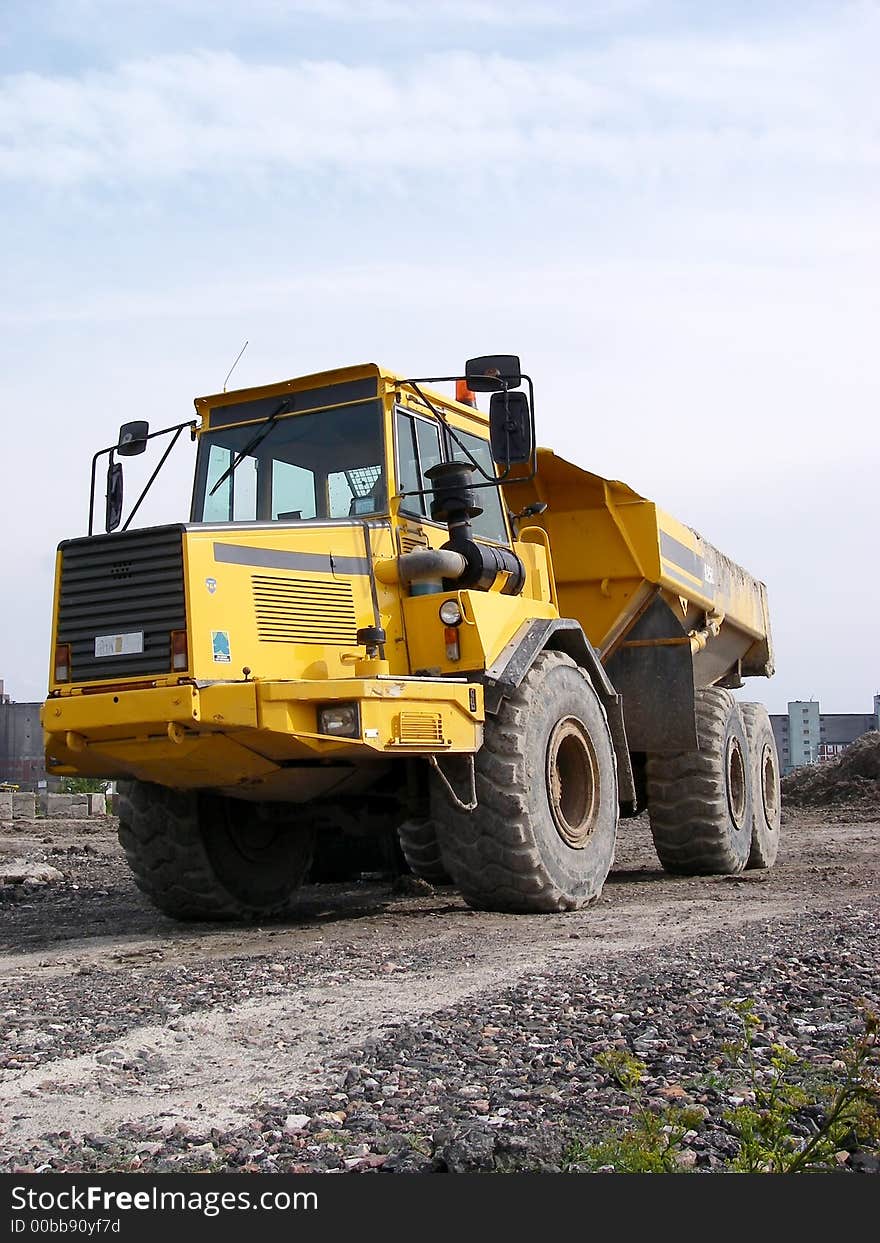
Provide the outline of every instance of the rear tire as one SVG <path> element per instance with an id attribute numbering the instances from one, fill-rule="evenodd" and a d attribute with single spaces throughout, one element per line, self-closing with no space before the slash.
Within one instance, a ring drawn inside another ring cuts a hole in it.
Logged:
<path id="1" fill-rule="evenodd" d="M 602 705 L 585 673 L 565 654 L 547 651 L 541 653 L 517 690 L 503 702 L 498 714 L 486 721 L 483 745 L 474 758 L 478 806 L 470 814 L 457 806 L 436 776 L 432 782 L 432 810 L 445 867 L 470 907 L 507 912 L 552 912 L 577 909 L 597 898 L 613 861 L 618 812 L 616 764 L 610 732 Z M 442 762 L 444 771 L 462 798 L 466 797 L 468 764 L 464 758 L 452 757 Z"/>
<path id="2" fill-rule="evenodd" d="M 409 819 L 399 826 L 398 833 L 401 850 L 408 866 L 414 875 L 430 884 L 441 885 L 451 883 L 442 858 L 436 823 L 431 818 L 425 819 Z"/>
<path id="3" fill-rule="evenodd" d="M 253 803 L 185 791 L 177 791 L 149 783 L 135 781 L 118 783 L 119 839 L 138 886 L 162 912 L 181 920 L 251 919 L 284 913 L 310 866 L 314 842 L 314 827 L 290 822 L 291 810 L 283 805 Z"/>
<path id="4" fill-rule="evenodd" d="M 737 874 L 745 868 L 751 850 L 752 786 L 748 740 L 739 708 L 731 693 L 721 688 L 709 688 L 696 691 L 695 712 L 699 751 L 665 755 L 651 754 L 647 762 L 648 811 L 654 844 L 664 870 L 682 874 Z"/>
<path id="5" fill-rule="evenodd" d="M 747 865 L 748 869 L 768 869 L 774 865 L 779 848 L 781 825 L 781 804 L 780 773 L 777 748 L 768 712 L 764 705 L 756 703 L 741 703 L 740 707 L 748 739 L 751 767 L 753 814 L 751 848 Z"/>

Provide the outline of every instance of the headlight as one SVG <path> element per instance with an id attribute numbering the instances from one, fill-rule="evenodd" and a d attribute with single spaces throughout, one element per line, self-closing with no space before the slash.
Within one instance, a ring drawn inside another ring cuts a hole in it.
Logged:
<path id="1" fill-rule="evenodd" d="M 319 708 L 317 713 L 318 733 L 341 737 L 360 737 L 360 727 L 359 704 L 355 703 L 338 703 Z"/>
<path id="2" fill-rule="evenodd" d="M 441 621 L 447 626 L 456 626 L 460 624 L 462 620 L 462 615 L 460 607 L 457 600 L 451 599 L 443 602 L 440 607 L 439 614 Z"/>

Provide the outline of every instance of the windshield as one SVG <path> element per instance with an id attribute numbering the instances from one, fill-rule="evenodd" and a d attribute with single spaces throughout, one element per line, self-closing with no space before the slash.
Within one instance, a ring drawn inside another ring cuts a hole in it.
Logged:
<path id="1" fill-rule="evenodd" d="M 350 406 L 279 418 L 272 424 L 248 424 L 205 432 L 199 442 L 192 521 L 200 522 L 257 521 L 286 521 L 348 518 L 385 512 L 387 504 L 383 449 L 381 406 L 376 400 Z M 250 450 L 224 478 L 238 455 L 250 445 Z M 267 433 L 253 444 L 262 427 Z"/>

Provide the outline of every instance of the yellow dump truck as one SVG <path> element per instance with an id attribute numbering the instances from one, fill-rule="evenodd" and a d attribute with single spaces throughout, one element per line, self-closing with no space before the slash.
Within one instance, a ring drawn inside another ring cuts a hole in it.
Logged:
<path id="1" fill-rule="evenodd" d="M 397 828 L 408 865 L 425 880 L 452 882 L 473 907 L 526 913 L 577 909 L 598 896 L 612 863 L 619 820 L 647 809 L 660 861 L 671 872 L 729 873 L 773 864 L 780 834 L 779 764 L 766 710 L 733 698 L 745 677 L 773 674 L 766 588 L 695 533 L 620 482 L 606 480 L 535 445 L 534 386 L 514 355 L 470 359 L 462 376 L 404 377 L 370 363 L 195 400 L 196 420 L 156 432 L 135 421 L 93 459 L 88 535 L 63 542 L 58 548 L 49 692 L 42 714 L 49 772 L 118 779 L 120 838 L 138 884 L 163 911 L 183 919 L 249 918 L 284 912 L 308 872 L 317 835 L 332 827 L 359 833 Z M 164 436 L 165 458 L 186 431 L 197 443 L 190 521 L 135 529 L 142 493 L 123 524 L 123 462 Z M 92 534 L 97 467 L 108 457 L 104 533 Z"/>

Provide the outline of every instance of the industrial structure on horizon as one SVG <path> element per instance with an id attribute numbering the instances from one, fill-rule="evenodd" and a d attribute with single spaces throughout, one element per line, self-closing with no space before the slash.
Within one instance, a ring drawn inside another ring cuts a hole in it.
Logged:
<path id="1" fill-rule="evenodd" d="M 782 776 L 802 766 L 833 760 L 853 742 L 867 732 L 880 729 L 880 692 L 873 696 L 873 713 L 821 714 L 818 700 L 788 702 L 788 714 L 771 714 L 770 718 L 778 749 Z"/>
<path id="2" fill-rule="evenodd" d="M 7 782 L 18 786 L 23 790 L 35 790 L 48 787 L 48 776 L 46 772 L 43 733 L 39 715 L 42 704 L 38 703 L 15 703 L 5 691 L 4 682 L 0 678 L 0 783 Z"/>

